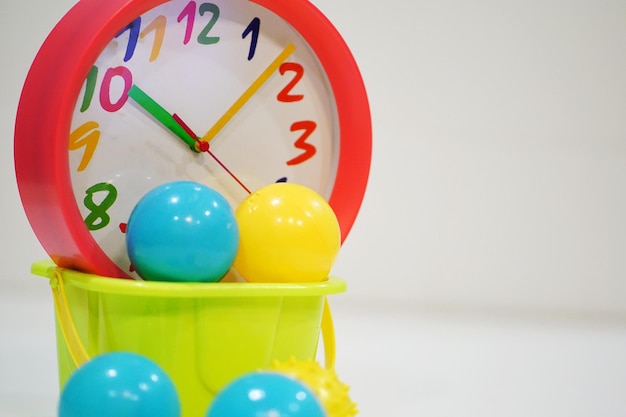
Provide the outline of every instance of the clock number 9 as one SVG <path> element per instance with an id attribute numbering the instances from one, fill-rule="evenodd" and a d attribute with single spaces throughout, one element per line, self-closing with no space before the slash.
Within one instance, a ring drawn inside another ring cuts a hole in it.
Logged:
<path id="1" fill-rule="evenodd" d="M 100 132 L 98 123 L 94 121 L 88 121 L 77 128 L 70 134 L 69 143 L 69 150 L 72 151 L 80 149 L 81 147 L 85 147 L 85 151 L 77 169 L 78 172 L 84 171 L 88 165 L 92 158 L 99 141 L 101 133 Z"/>
<path id="2" fill-rule="evenodd" d="M 107 183 L 99 183 L 89 187 L 86 191 L 86 195 L 84 199 L 84 204 L 86 208 L 90 210 L 90 214 L 84 220 L 86 225 L 89 230 L 93 231 L 101 229 L 107 226 L 110 222 L 110 217 L 106 211 L 113 206 L 117 198 L 117 190 L 113 184 Z M 99 203 L 94 200 L 95 194 L 101 194 L 105 193 L 104 197 L 100 199 Z"/>

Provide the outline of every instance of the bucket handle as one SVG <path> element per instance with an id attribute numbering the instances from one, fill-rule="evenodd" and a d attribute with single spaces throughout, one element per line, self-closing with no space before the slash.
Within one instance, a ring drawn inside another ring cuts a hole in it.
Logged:
<path id="1" fill-rule="evenodd" d="M 57 268 L 53 273 L 50 281 L 50 285 L 52 290 L 56 315 L 60 325 L 61 330 L 71 357 L 74 363 L 77 368 L 90 359 L 81 341 L 73 321 L 67 300 L 62 273 Z"/>
<path id="2" fill-rule="evenodd" d="M 54 302 L 56 316 L 70 355 L 74 363 L 77 368 L 89 360 L 90 358 L 86 351 L 74 324 L 65 291 L 63 274 L 56 268 L 52 274 L 50 281 Z M 323 341 L 325 367 L 328 369 L 334 369 L 336 356 L 336 342 L 332 315 L 327 298 L 325 296 L 321 324 L 321 329 Z"/>
<path id="3" fill-rule="evenodd" d="M 324 347 L 324 355 L 325 367 L 330 370 L 334 369 L 336 356 L 336 343 L 333 320 L 331 311 L 327 297 L 325 297 L 324 302 L 321 324 L 321 329 Z"/>

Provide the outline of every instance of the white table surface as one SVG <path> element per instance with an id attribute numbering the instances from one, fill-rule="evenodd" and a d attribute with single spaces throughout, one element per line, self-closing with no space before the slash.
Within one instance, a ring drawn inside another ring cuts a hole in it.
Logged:
<path id="1" fill-rule="evenodd" d="M 358 403 L 361 417 L 451 417 L 527 417 L 531 416 L 568 417 L 622 417 L 626 415 L 626 320 L 619 317 L 592 317 L 579 314 L 543 314 L 520 311 L 514 312 L 396 306 L 357 303 L 347 295 L 332 297 L 338 345 L 337 371 L 341 379 L 351 386 L 352 399 Z M 0 417 L 54 417 L 57 398 L 56 365 L 52 301 L 46 281 L 33 276 L 19 288 L 4 288 L 0 293 Z"/>

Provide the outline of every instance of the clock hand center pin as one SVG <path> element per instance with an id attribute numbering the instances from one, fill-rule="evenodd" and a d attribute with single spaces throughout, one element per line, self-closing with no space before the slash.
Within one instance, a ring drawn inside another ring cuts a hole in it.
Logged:
<path id="1" fill-rule="evenodd" d="M 233 174 L 231 170 L 227 168 L 223 162 L 219 159 L 210 151 L 210 147 L 209 142 L 201 140 L 192 130 L 177 114 L 173 114 L 172 116 L 175 121 L 192 137 L 196 137 L 196 147 L 197 151 L 202 152 L 206 152 L 232 177 L 249 195 L 251 192 L 242 182 L 239 178 Z"/>

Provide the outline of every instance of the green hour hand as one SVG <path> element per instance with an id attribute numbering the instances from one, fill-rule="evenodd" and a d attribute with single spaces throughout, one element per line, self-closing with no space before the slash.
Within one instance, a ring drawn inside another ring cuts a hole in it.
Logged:
<path id="1" fill-rule="evenodd" d="M 177 121 L 172 115 L 147 94 L 136 85 L 133 84 L 128 93 L 128 96 L 151 115 L 164 126 L 182 140 L 195 152 L 199 152 L 196 147 L 197 139 L 192 137 Z"/>

